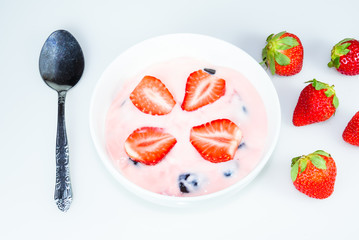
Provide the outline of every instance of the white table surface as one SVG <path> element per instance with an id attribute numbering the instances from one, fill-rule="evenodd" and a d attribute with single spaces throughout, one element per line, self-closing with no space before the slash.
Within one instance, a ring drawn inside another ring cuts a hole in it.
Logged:
<path id="1" fill-rule="evenodd" d="M 359 167 L 359 149 L 344 142 L 340 136 L 350 118 L 359 110 L 359 76 L 347 77 L 326 66 L 333 45 L 344 38 L 349 37 L 359 38 L 359 31 L 357 26 L 359 2 L 355 0 L 347 1 L 309 1 L 295 2 L 280 0 L 265 1 L 195 0 L 171 1 L 167 0 L 99 1 L 19 1 L 1 0 L 0 5 L 0 108 L 1 112 L 0 127 L 1 164 L 0 169 L 0 239 L 315 239 L 346 239 L 358 236 L 357 230 L 359 209 L 359 181 L 357 174 Z M 259 62 L 266 37 L 283 30 L 293 32 L 300 37 L 304 46 L 304 67 L 300 73 L 291 77 L 271 77 L 279 96 L 282 110 L 282 125 L 278 144 L 270 160 L 258 177 L 249 185 L 229 199 L 195 208 L 178 209 L 159 206 L 140 199 L 122 187 L 107 171 L 95 151 L 89 129 L 89 104 L 94 87 L 103 71 L 117 56 L 133 45 L 148 38 L 170 33 L 199 33 L 222 39 L 243 49 Z M 71 174 L 74 194 L 74 200 L 68 212 L 64 213 L 59 211 L 53 201 L 55 174 L 55 143 L 57 108 L 57 95 L 41 81 L 38 69 L 39 53 L 44 42 L 50 33 L 58 29 L 65 29 L 71 32 L 82 45 L 86 67 L 80 83 L 68 93 L 66 105 L 66 119 L 70 151 Z M 295 189 L 290 178 L 290 165 L 292 157 L 313 152 L 320 148 L 331 153 L 337 164 L 338 171 L 334 194 L 330 198 L 323 200 L 309 198 Z M 304 82 L 314 78 L 335 85 L 340 104 L 335 116 L 326 122 L 298 128 L 291 125 L 292 114 L 300 92 L 305 86 Z"/>

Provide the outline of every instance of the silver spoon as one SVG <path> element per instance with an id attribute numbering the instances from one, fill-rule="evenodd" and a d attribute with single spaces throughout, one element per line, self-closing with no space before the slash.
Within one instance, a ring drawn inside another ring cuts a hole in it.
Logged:
<path id="1" fill-rule="evenodd" d="M 64 212 L 68 210 L 72 201 L 72 190 L 69 169 L 69 156 L 68 145 L 65 122 L 65 100 L 67 91 L 78 83 L 81 77 L 84 69 L 84 57 L 80 46 L 76 39 L 68 32 L 64 30 L 57 30 L 51 34 L 45 42 L 40 53 L 39 64 L 40 75 L 47 85 L 58 92 L 58 119 L 57 126 L 56 149 L 56 182 L 54 198 L 59 209 Z"/>

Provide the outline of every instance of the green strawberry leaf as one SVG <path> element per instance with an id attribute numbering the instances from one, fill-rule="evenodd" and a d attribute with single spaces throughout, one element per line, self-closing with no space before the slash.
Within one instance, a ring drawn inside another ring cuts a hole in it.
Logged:
<path id="1" fill-rule="evenodd" d="M 260 63 L 262 64 L 266 62 L 267 58 L 267 48 L 265 48 L 267 47 L 263 48 L 262 53 L 262 60 L 264 60 Z"/>
<path id="2" fill-rule="evenodd" d="M 272 34 L 268 36 L 266 40 L 268 42 L 271 40 L 274 35 L 275 34 Z"/>
<path id="3" fill-rule="evenodd" d="M 291 167 L 293 167 L 293 165 L 302 157 L 300 156 L 298 157 L 296 157 L 292 159 Z"/>
<path id="4" fill-rule="evenodd" d="M 335 50 L 335 53 L 340 56 L 345 55 L 349 52 L 351 51 L 348 49 L 347 48 L 352 44 L 350 43 L 344 43 L 344 44 L 337 46 Z"/>
<path id="5" fill-rule="evenodd" d="M 323 156 L 330 157 L 330 154 L 322 150 L 318 150 L 313 153 L 314 154 L 318 154 Z"/>
<path id="6" fill-rule="evenodd" d="M 326 161 L 320 156 L 316 154 L 311 154 L 308 156 L 313 165 L 319 169 L 326 169 Z"/>
<path id="7" fill-rule="evenodd" d="M 274 41 L 278 40 L 282 35 L 286 33 L 286 31 L 283 31 L 275 35 L 274 36 L 271 40 Z"/>
<path id="8" fill-rule="evenodd" d="M 289 46 L 289 48 L 291 48 L 299 45 L 298 41 L 295 38 L 291 37 L 287 36 L 289 37 L 285 37 L 277 41 L 277 43 L 283 45 L 281 44 Z"/>
<path id="9" fill-rule="evenodd" d="M 292 46 L 288 45 L 276 45 L 275 49 L 276 47 L 276 50 L 286 50 L 292 48 Z"/>
<path id="10" fill-rule="evenodd" d="M 304 83 L 313 83 L 313 82 L 318 80 L 314 79 L 312 80 L 307 81 Z"/>
<path id="11" fill-rule="evenodd" d="M 269 65 L 272 75 L 276 74 L 275 73 L 275 63 L 274 54 L 269 53 L 267 57 L 268 57 L 269 63 Z"/>
<path id="12" fill-rule="evenodd" d="M 340 57 L 336 57 L 333 61 L 333 63 L 334 67 L 338 69 L 340 66 Z"/>
<path id="13" fill-rule="evenodd" d="M 277 51 L 275 51 L 274 54 L 275 61 L 280 65 L 283 66 L 289 65 L 291 61 L 290 61 L 289 57 L 288 57 L 285 55 Z"/>
<path id="14" fill-rule="evenodd" d="M 304 172 L 307 166 L 308 161 L 307 160 L 305 157 L 302 161 L 300 161 L 301 174 L 303 172 Z"/>
<path id="15" fill-rule="evenodd" d="M 291 171 L 291 178 L 293 182 L 295 181 L 298 175 L 299 161 L 296 161 L 294 165 L 292 166 Z"/>
<path id="16" fill-rule="evenodd" d="M 337 96 L 335 95 L 334 94 L 333 100 L 333 104 L 336 110 L 338 108 L 339 104 L 339 100 Z"/>
<path id="17" fill-rule="evenodd" d="M 315 79 L 311 80 L 313 81 L 309 81 L 307 82 L 312 82 L 312 86 L 317 90 L 326 89 L 329 87 L 328 84 L 326 84 L 322 82 L 318 81 Z"/>
<path id="18" fill-rule="evenodd" d="M 330 88 L 326 89 L 326 91 L 324 92 L 327 97 L 330 97 L 335 94 L 335 92 L 333 88 L 332 87 L 328 87 Z"/>
<path id="19" fill-rule="evenodd" d="M 267 57 L 267 51 L 266 46 L 264 49 L 263 47 L 262 54 L 262 58 L 264 61 Z"/>
<path id="20" fill-rule="evenodd" d="M 352 38 L 346 38 L 342 40 L 337 44 L 335 45 L 340 45 L 345 42 L 352 40 L 354 39 Z"/>

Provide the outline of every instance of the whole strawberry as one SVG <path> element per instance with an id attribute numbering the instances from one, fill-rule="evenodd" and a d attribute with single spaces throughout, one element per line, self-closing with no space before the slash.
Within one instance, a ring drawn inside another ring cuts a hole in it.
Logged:
<path id="1" fill-rule="evenodd" d="M 334 186 L 336 178 L 337 170 L 336 165 L 331 155 L 324 151 L 319 150 L 315 152 L 310 154 L 297 157 L 292 159 L 291 170 L 291 178 L 296 189 L 310 197 L 319 199 L 323 199 L 328 197 L 332 194 L 334 190 Z"/>
<path id="2" fill-rule="evenodd" d="M 353 145 L 358 146 L 359 146 L 359 112 L 357 112 L 352 118 L 349 122 L 344 131 L 342 136 L 344 140 L 345 141 Z"/>
<path id="3" fill-rule="evenodd" d="M 296 126 L 302 126 L 318 122 L 324 121 L 328 119 L 335 113 L 337 108 L 339 104 L 339 101 L 334 90 L 334 86 L 330 86 L 315 79 L 312 80 L 305 83 L 311 83 L 305 87 L 300 94 L 298 101 L 293 114 L 293 124 Z"/>
<path id="4" fill-rule="evenodd" d="M 355 75 L 359 74 L 359 41 L 356 40 L 352 38 L 346 38 L 338 43 L 334 46 L 331 52 L 331 60 L 328 64 L 328 67 L 334 67 L 341 73 L 347 75 Z"/>
<path id="5" fill-rule="evenodd" d="M 267 67 L 269 67 L 272 74 L 277 74 L 283 76 L 289 76 L 294 75 L 300 72 L 302 68 L 303 64 L 303 47 L 301 42 L 299 38 L 294 34 L 283 31 L 275 35 L 271 34 L 267 39 L 267 43 L 265 47 L 262 51 L 262 58 Z"/>

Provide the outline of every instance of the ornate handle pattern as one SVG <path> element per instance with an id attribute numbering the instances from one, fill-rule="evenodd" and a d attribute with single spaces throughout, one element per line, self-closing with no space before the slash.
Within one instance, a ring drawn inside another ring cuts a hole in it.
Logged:
<path id="1" fill-rule="evenodd" d="M 69 165 L 69 154 L 67 136 L 66 132 L 65 117 L 65 105 L 66 91 L 59 91 L 58 94 L 58 123 L 57 127 L 56 150 L 56 181 L 54 198 L 57 205 L 60 210 L 64 212 L 68 210 L 71 204 L 72 200 L 72 190 L 70 178 Z"/>

